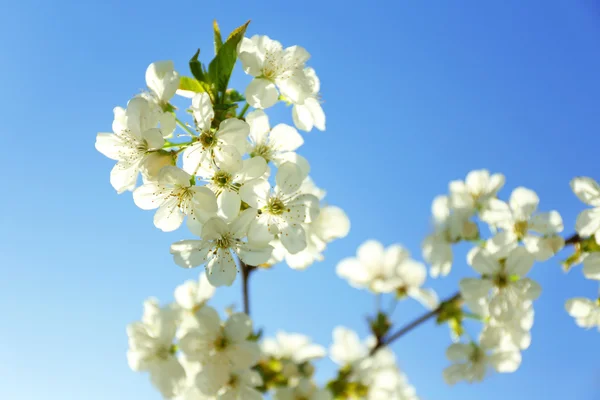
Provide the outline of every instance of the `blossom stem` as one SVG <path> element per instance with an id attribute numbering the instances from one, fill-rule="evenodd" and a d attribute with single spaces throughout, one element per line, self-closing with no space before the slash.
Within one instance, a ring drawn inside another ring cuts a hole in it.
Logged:
<path id="1" fill-rule="evenodd" d="M 177 118 L 176 119 L 176 123 L 183 129 L 192 136 L 195 136 L 195 133 L 183 122 Z"/>
<path id="2" fill-rule="evenodd" d="M 244 118 L 244 117 L 246 113 L 249 108 L 249 104 L 247 102 L 245 105 L 238 115 L 238 118 Z"/>
<path id="3" fill-rule="evenodd" d="M 194 141 L 190 141 L 186 142 L 178 143 L 167 141 L 165 141 L 165 143 L 162 148 L 164 149 L 168 148 L 177 147 L 186 147 L 194 143 Z"/>

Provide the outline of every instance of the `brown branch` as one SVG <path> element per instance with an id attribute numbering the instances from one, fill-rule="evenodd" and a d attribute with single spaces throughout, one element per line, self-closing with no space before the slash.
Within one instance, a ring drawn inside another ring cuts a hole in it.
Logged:
<path id="1" fill-rule="evenodd" d="M 381 338 L 377 338 L 376 346 L 372 349 L 371 354 L 374 354 L 378 349 L 391 343 L 414 329 L 423 323 L 436 316 L 442 311 L 445 304 L 461 299 L 460 291 L 455 294 L 442 302 L 437 308 L 426 313 L 406 325 L 394 333 L 388 336 Z M 583 239 L 576 233 L 565 239 L 565 246 L 578 244 Z"/>
<path id="2" fill-rule="evenodd" d="M 574 245 L 580 242 L 583 239 L 576 233 L 565 239 L 565 246 L 572 245 Z"/>
<path id="3" fill-rule="evenodd" d="M 382 347 L 390 344 L 394 341 L 403 336 L 423 323 L 436 316 L 443 310 L 444 306 L 448 303 L 453 302 L 461 298 L 459 291 L 452 296 L 441 302 L 437 308 L 428 312 L 417 318 L 400 329 L 394 333 L 382 339 L 378 340 L 376 346 L 372 349 L 371 354 L 374 354 L 378 349 Z"/>
<path id="4" fill-rule="evenodd" d="M 242 278 L 242 287 L 243 303 L 244 311 L 249 317 L 250 313 L 249 292 L 249 280 L 251 272 L 255 270 L 256 267 L 248 265 L 241 260 L 240 261 L 240 266 Z"/>

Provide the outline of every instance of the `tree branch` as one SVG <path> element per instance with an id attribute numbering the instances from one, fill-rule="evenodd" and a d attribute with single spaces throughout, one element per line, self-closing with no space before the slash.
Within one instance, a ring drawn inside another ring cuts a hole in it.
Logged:
<path id="1" fill-rule="evenodd" d="M 426 313 L 409 323 L 391 335 L 381 338 L 377 338 L 376 346 L 372 349 L 371 354 L 373 354 L 380 348 L 390 344 L 399 338 L 403 336 L 423 323 L 436 316 L 443 310 L 445 304 L 462 299 L 459 291 L 452 296 L 441 302 L 437 308 Z M 581 242 L 582 238 L 576 233 L 575 233 L 565 239 L 565 246 L 574 245 Z"/>
<path id="2" fill-rule="evenodd" d="M 256 267 L 248 265 L 241 260 L 240 261 L 240 266 L 242 278 L 242 287 L 243 303 L 244 311 L 249 317 L 250 313 L 249 292 L 249 280 L 251 272 L 255 270 Z"/>
<path id="3" fill-rule="evenodd" d="M 442 301 L 438 307 L 426 313 L 412 321 L 394 333 L 379 340 L 374 348 L 372 349 L 371 354 L 374 354 L 378 349 L 382 347 L 390 344 L 394 341 L 403 336 L 423 323 L 436 316 L 443 310 L 445 304 L 455 301 L 461 298 L 459 291 L 452 296 Z"/>

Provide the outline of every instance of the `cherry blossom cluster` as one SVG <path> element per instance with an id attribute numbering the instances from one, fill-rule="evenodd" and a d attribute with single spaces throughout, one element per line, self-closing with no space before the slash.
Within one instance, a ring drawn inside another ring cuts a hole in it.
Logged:
<path id="1" fill-rule="evenodd" d="M 178 74 L 172 61 L 153 62 L 145 72 L 147 89 L 131 98 L 125 107 L 115 107 L 111 133 L 98 133 L 95 149 L 116 162 L 110 173 L 110 183 L 119 194 L 131 191 L 134 203 L 143 210 L 154 210 L 154 227 L 169 233 L 185 226 L 184 238 L 169 246 L 175 264 L 185 268 L 206 267 L 198 281 L 188 281 L 174 291 L 175 302 L 161 306 L 155 298 L 146 300 L 141 321 L 128 325 L 129 350 L 127 356 L 131 370 L 148 372 L 152 383 L 164 398 L 182 400 L 259 400 L 266 394 L 277 400 L 331 400 L 335 399 L 394 400 L 418 400 L 415 389 L 398 366 L 389 344 L 430 317 L 449 325 L 452 341 L 445 354 L 452 364 L 442 372 L 447 384 L 482 381 L 490 371 L 509 373 L 519 369 L 523 351 L 530 347 L 535 302 L 541 295 L 541 286 L 528 276 L 535 263 L 547 261 L 571 244 L 575 252 L 562 263 L 566 270 L 582 262 L 584 277 L 600 282 L 600 185 L 591 178 L 577 177 L 570 183 L 575 196 L 591 207 L 579 213 L 575 235 L 564 239 L 562 216 L 556 211 L 538 211 L 540 200 L 533 190 L 517 186 L 505 202 L 497 197 L 505 182 L 504 175 L 483 170 L 471 171 L 464 180 L 450 181 L 447 194 L 436 197 L 431 205 L 433 230 L 421 243 L 423 262 L 414 259 L 404 246 L 368 240 L 357 249 L 356 256 L 342 259 L 335 271 L 353 287 L 376 294 L 376 314 L 368 319 L 371 335 L 362 342 L 356 333 L 344 327 L 335 327 L 329 356 L 338 366 L 337 376 L 321 386 L 314 380 L 315 362 L 327 356 L 327 350 L 302 334 L 279 332 L 272 338 L 262 338 L 262 330 L 255 331 L 248 307 L 248 273 L 284 262 L 293 269 L 302 270 L 321 260 L 329 242 L 347 236 L 351 223 L 342 209 L 325 203 L 325 192 L 312 181 L 309 161 L 297 152 L 305 141 L 299 131 L 325 130 L 325 115 L 320 103 L 320 82 L 314 69 L 307 65 L 310 54 L 300 46 L 285 47 L 266 36 L 245 37 L 248 22 L 223 39 L 215 21 L 215 57 L 207 67 L 199 61 L 199 49 L 189 62 L 192 77 Z M 443 301 L 426 284 L 427 270 L 432 278 L 448 276 L 455 262 L 454 245 L 466 242 L 472 247 L 465 260 L 473 276 L 460 279 L 458 293 Z M 218 286 L 231 286 L 241 270 L 245 313 L 228 311 L 225 319 L 207 304 Z M 566 300 L 565 308 L 580 327 L 600 329 L 600 298 L 579 297 Z M 397 331 L 391 317 L 398 304 L 411 298 L 426 308 L 425 316 Z M 272 123 L 265 110 L 281 102 L 291 106 L 293 125 Z M 227 86 L 237 60 L 251 79 L 243 94 Z M 469 318 L 481 323 L 481 330 L 474 335 L 463 322 Z M 382 297 L 391 297 L 390 308 L 382 307 Z"/>
<path id="2" fill-rule="evenodd" d="M 257 76 L 245 91 L 249 104 L 259 108 L 247 114 L 221 113 L 208 92 L 191 93 L 180 88 L 181 78 L 170 61 L 151 63 L 146 72 L 147 91 L 128 101 L 127 108 L 114 108 L 113 133 L 99 133 L 95 146 L 101 153 L 117 162 L 111 172 L 110 181 L 118 193 L 132 190 L 134 203 L 143 210 L 155 210 L 154 225 L 165 232 L 177 230 L 186 220 L 187 230 L 200 238 L 179 241 L 170 247 L 175 263 L 187 268 L 205 265 L 209 281 L 215 286 L 232 285 L 237 275 L 236 258 L 251 266 L 271 265 L 284 260 L 293 268 L 302 269 L 321 259 L 327 243 L 348 233 L 349 220 L 341 208 L 321 204 L 325 192 L 316 187 L 308 175 L 310 170 L 308 160 L 295 152 L 305 141 L 294 127 L 282 123 L 272 127 L 263 109 L 274 104 L 270 96 L 278 90 L 294 103 L 294 120 L 300 129 L 309 130 L 313 125 L 324 130 L 324 115 L 317 99 L 318 79 L 313 70 L 304 66 L 309 54 L 301 47 L 282 49 L 279 43 L 266 37 L 255 36 L 251 39 L 243 38 L 239 46 L 239 56 L 247 73 Z M 193 123 L 181 122 L 171 101 L 178 92 L 192 100 L 187 112 Z M 184 132 L 176 132 L 178 123 Z M 138 185 L 139 174 L 143 184 Z"/>

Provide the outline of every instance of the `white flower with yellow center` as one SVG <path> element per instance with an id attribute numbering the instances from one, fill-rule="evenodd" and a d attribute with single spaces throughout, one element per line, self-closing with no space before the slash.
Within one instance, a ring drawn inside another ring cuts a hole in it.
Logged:
<path id="1" fill-rule="evenodd" d="M 432 277 L 444 276 L 448 275 L 451 269 L 453 260 L 452 244 L 456 243 L 462 240 L 469 240 L 477 238 L 479 234 L 478 229 L 476 224 L 469 220 L 469 213 L 458 210 L 453 210 L 450 206 L 450 201 L 448 196 L 437 196 L 432 203 L 432 214 L 433 218 L 434 232 L 426 237 L 421 246 L 424 260 L 431 266 L 430 273 Z"/>
<path id="2" fill-rule="evenodd" d="M 176 264 L 186 268 L 190 268 L 206 264 L 206 272 L 209 282 L 214 286 L 232 285 L 237 274 L 237 267 L 233 255 L 235 254 L 244 262 L 249 265 L 260 265 L 268 260 L 273 248 L 267 243 L 257 243 L 242 241 L 248 230 L 248 226 L 256 216 L 256 209 L 246 209 L 238 217 L 229 223 L 218 217 L 211 218 L 203 225 L 201 233 L 201 240 L 183 240 L 172 245 L 171 250 Z"/>
<path id="3" fill-rule="evenodd" d="M 447 348 L 446 356 L 454 364 L 443 370 L 443 377 L 447 384 L 453 385 L 461 381 L 465 381 L 469 383 L 478 382 L 482 381 L 488 374 L 490 367 L 500 373 L 510 373 L 516 371 L 520 365 L 521 361 L 521 355 L 519 351 L 513 348 L 490 348 L 474 343 L 454 343 Z"/>
<path id="4" fill-rule="evenodd" d="M 264 384 L 261 376 L 257 371 L 250 369 L 240 369 L 232 371 L 229 375 L 229 378 L 225 385 L 219 390 L 215 398 L 217 400 L 262 400 L 263 396 L 256 388 Z"/>
<path id="5" fill-rule="evenodd" d="M 306 159 L 294 152 L 304 143 L 302 136 L 297 132 L 295 128 L 285 124 L 279 124 L 271 129 L 268 117 L 262 110 L 256 110 L 249 113 L 246 117 L 246 121 L 250 127 L 250 147 L 248 151 L 251 157 L 255 157 L 259 156 L 265 159 L 267 163 L 271 162 L 278 167 L 285 162 L 289 161 L 297 164 L 305 174 L 309 173 L 309 164 Z"/>
<path id="6" fill-rule="evenodd" d="M 450 198 L 450 203 L 453 209 L 461 210 L 467 213 L 471 213 L 485 209 L 489 200 L 496 197 L 497 193 L 503 186 L 505 182 L 505 177 L 501 173 L 490 175 L 488 170 L 483 169 L 469 172 L 466 177 L 465 181 L 458 180 L 450 182 L 449 186 Z"/>
<path id="7" fill-rule="evenodd" d="M 149 299 L 144 304 L 144 314 L 141 322 L 136 322 L 128 325 L 127 330 L 129 341 L 129 349 L 127 355 L 129 365 L 132 370 L 149 372 L 152 383 L 166 398 L 171 398 L 181 390 L 185 385 L 186 374 L 175 354 L 177 349 L 174 343 L 177 326 L 177 313 L 170 307 L 161 308 L 155 299 Z"/>
<path id="8" fill-rule="evenodd" d="M 197 93 L 192 100 L 192 109 L 199 136 L 193 136 L 195 142 L 183 151 L 183 169 L 191 175 L 196 175 L 200 168 L 209 169 L 215 165 L 219 167 L 224 164 L 234 165 L 238 168 L 242 167 L 242 156 L 246 150 L 249 127 L 246 122 L 236 118 L 229 118 L 220 123 L 218 129 L 211 128 L 211 124 L 214 117 L 214 112 L 210 98 L 207 93 Z"/>
<path id="9" fill-rule="evenodd" d="M 250 224 L 248 235 L 250 241 L 258 243 L 270 243 L 276 235 L 288 252 L 295 254 L 307 248 L 306 234 L 302 224 L 312 222 L 317 218 L 319 211 L 319 199 L 312 194 L 304 193 L 300 190 L 302 183 L 306 176 L 297 165 L 287 162 L 280 166 L 275 178 L 276 186 L 272 191 L 271 186 L 267 180 L 259 179 L 244 184 L 240 189 L 240 196 L 249 206 L 259 210 L 258 218 Z"/>
<path id="10" fill-rule="evenodd" d="M 294 104 L 292 111 L 293 120 L 296 127 L 307 132 L 312 130 L 313 126 L 324 132 L 326 119 L 321 104 L 319 97 L 320 85 L 320 81 L 313 68 L 308 67 L 303 70 L 308 80 L 308 84 L 310 88 L 310 95 L 306 97 L 302 104 Z"/>
<path id="11" fill-rule="evenodd" d="M 255 77 L 246 89 L 245 96 L 249 104 L 255 108 L 267 108 L 272 106 L 278 101 L 279 93 L 294 104 L 302 104 L 307 96 L 311 94 L 311 88 L 304 71 L 305 63 L 310 57 L 309 53 L 302 47 L 294 46 L 283 49 L 281 43 L 271 39 L 267 36 L 260 36 L 256 35 L 251 38 L 243 38 L 238 48 L 238 56 L 242 63 L 245 73 Z"/>
<path id="12" fill-rule="evenodd" d="M 600 298 L 595 300 L 586 298 L 573 298 L 566 301 L 565 307 L 568 313 L 574 318 L 577 325 L 583 328 L 591 328 L 596 327 L 600 332 Z"/>
<path id="13" fill-rule="evenodd" d="M 133 198 L 136 205 L 145 210 L 150 210 L 158 208 L 154 218 L 154 223 L 156 227 L 164 231 L 173 231 L 180 227 L 185 217 L 191 218 L 203 222 L 216 215 L 217 209 L 217 203 L 214 193 L 206 187 L 196 186 L 192 181 L 192 177 L 184 171 L 174 166 L 167 166 L 162 168 L 156 181 L 147 183 L 137 188 L 133 193 Z"/>
<path id="14" fill-rule="evenodd" d="M 200 168 L 197 172 L 198 175 L 217 196 L 217 203 L 219 207 L 218 214 L 229 221 L 239 215 L 241 206 L 241 199 L 239 193 L 240 187 L 246 183 L 264 176 L 267 171 L 267 165 L 265 161 L 262 157 L 252 157 L 254 158 L 244 159 L 241 164 L 226 162 L 221 163 L 220 168 L 212 168 L 208 169 Z"/>
<path id="15" fill-rule="evenodd" d="M 157 114 L 152 111 L 148 101 L 141 97 L 135 97 L 129 101 L 126 110 L 119 107 L 114 109 L 113 133 L 98 133 L 95 145 L 96 149 L 109 158 L 118 162 L 111 171 L 110 178 L 111 185 L 116 189 L 119 194 L 125 191 L 134 189 L 140 172 L 147 171 L 157 173 L 152 164 L 156 159 L 149 156 L 157 152 L 163 147 L 164 141 L 162 131 L 157 128 L 158 120 Z"/>
<path id="16" fill-rule="evenodd" d="M 212 307 L 205 307 L 196 314 L 199 321 L 197 328 L 189 331 L 179 341 L 180 348 L 188 360 L 200 362 L 203 366 L 196 378 L 196 383 L 201 392 L 207 395 L 214 395 L 227 384 L 233 371 L 252 367 L 257 363 L 260 357 L 260 349 L 257 343 L 246 339 L 252 334 L 252 322 L 246 314 L 236 313 L 230 316 L 223 325 L 218 314 Z"/>
<path id="17" fill-rule="evenodd" d="M 482 274 L 482 278 L 465 278 L 460 281 L 460 290 L 463 297 L 471 299 L 486 298 L 491 292 L 492 296 L 489 303 L 489 310 L 491 316 L 501 321 L 508 321 L 514 318 L 516 313 L 524 302 L 535 300 L 541 294 L 541 287 L 534 281 L 528 278 L 523 278 L 533 266 L 534 258 L 524 247 L 518 247 L 510 251 L 506 258 L 498 259 L 498 254 L 493 254 L 485 249 L 481 249 L 472 257 L 471 264 L 476 271 Z"/>
<path id="18" fill-rule="evenodd" d="M 488 201 L 488 206 L 481 214 L 481 219 L 487 223 L 504 230 L 497 234 L 490 243 L 495 252 L 497 247 L 508 251 L 517 246 L 519 241 L 523 241 L 526 248 L 535 256 L 538 261 L 546 261 L 564 247 L 564 240 L 557 234 L 563 231 L 563 222 L 559 213 L 555 211 L 534 214 L 539 204 L 539 199 L 536 193 L 523 187 L 518 187 L 512 193 L 508 203 L 493 198 Z"/>

